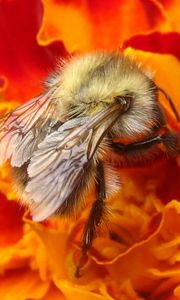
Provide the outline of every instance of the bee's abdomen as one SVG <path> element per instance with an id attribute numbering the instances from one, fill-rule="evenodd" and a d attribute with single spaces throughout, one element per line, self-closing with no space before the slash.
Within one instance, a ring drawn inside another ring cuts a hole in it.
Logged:
<path id="1" fill-rule="evenodd" d="M 22 195 L 25 191 L 26 186 L 28 182 L 29 178 L 27 170 L 29 163 L 29 161 L 25 163 L 20 167 L 11 167 L 11 172 L 12 178 L 16 193 L 17 193 L 18 197 L 20 197 L 20 199 Z"/>

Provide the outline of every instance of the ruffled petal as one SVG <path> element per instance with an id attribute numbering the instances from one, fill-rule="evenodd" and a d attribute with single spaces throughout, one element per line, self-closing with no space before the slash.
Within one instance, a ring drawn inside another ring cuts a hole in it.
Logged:
<path id="1" fill-rule="evenodd" d="M 30 220 L 25 218 L 25 222 L 27 222 L 30 227 L 31 231 L 35 233 L 40 242 L 38 243 L 38 247 L 35 252 L 35 259 L 34 263 L 39 270 L 42 278 L 46 278 L 48 272 L 54 275 L 57 274 L 61 277 L 66 277 L 67 272 L 66 271 L 66 261 L 68 246 L 68 227 L 62 222 L 62 226 L 58 228 L 51 228 L 51 225 L 44 226 L 40 224 L 33 222 Z"/>
<path id="2" fill-rule="evenodd" d="M 53 284 L 51 284 L 51 285 L 47 292 L 43 298 L 40 299 L 43 300 L 51 300 L 49 299 L 56 300 L 67 300 L 60 290 Z"/>
<path id="3" fill-rule="evenodd" d="M 85 287 L 74 285 L 71 283 L 67 281 L 57 280 L 56 283 L 57 287 L 62 291 L 65 296 L 67 300 L 72 300 L 76 299 L 81 300 L 113 300 L 113 298 L 109 295 L 99 295 L 101 294 L 94 292 L 96 291 L 90 291 Z"/>
<path id="4" fill-rule="evenodd" d="M 128 40 L 125 41 L 123 45 L 124 48 L 131 47 L 136 49 L 154 53 L 169 54 L 173 55 L 179 59 L 180 57 L 180 34 L 176 32 L 171 32 L 165 33 L 156 32 L 145 35 L 138 35 L 134 36 Z"/>
<path id="5" fill-rule="evenodd" d="M 123 41 L 137 34 L 158 30 L 164 32 L 171 29 L 167 16 L 162 5 L 160 5 L 158 1 L 153 0 L 149 0 L 145 2 L 141 0 L 128 2 L 124 0 L 122 1 L 115 0 L 111 1 L 103 0 L 95 2 L 89 0 L 87 1 L 69 1 L 43 0 L 45 14 L 44 15 L 43 22 L 38 35 L 39 44 L 46 45 L 58 39 L 64 41 L 65 45 L 69 52 L 79 51 L 80 52 L 98 49 L 116 49 L 122 46 Z"/>
<path id="6" fill-rule="evenodd" d="M 37 272 L 32 271 L 26 268 L 23 269 L 22 269 L 7 271 L 0 279 L 0 298 L 3 299 L 23 300 L 30 299 L 41 299 L 47 291 L 47 290 L 49 286 L 49 282 L 42 282 L 39 277 Z"/>
<path id="7" fill-rule="evenodd" d="M 180 1 L 178 0 L 170 0 L 172 1 L 166 0 L 159 0 L 159 4 L 160 2 L 163 6 L 166 12 L 167 13 L 171 23 L 172 29 L 172 30 L 180 32 L 180 28 L 179 15 L 179 11 Z"/>
<path id="8" fill-rule="evenodd" d="M 95 260 L 98 264 L 106 266 L 111 278 L 112 282 L 115 281 L 121 283 L 129 279 L 135 289 L 145 293 L 152 294 L 151 299 L 159 299 L 154 295 L 166 292 L 173 292 L 174 288 L 178 285 L 180 277 L 179 258 L 178 250 L 180 242 L 179 236 L 180 232 L 180 220 L 179 216 L 180 212 L 180 205 L 178 201 L 171 201 L 164 209 L 162 213 L 162 219 L 157 229 L 145 240 L 143 240 L 139 243 L 135 244 L 127 250 L 116 256 L 111 260 Z M 104 249 L 105 247 L 100 240 L 96 242 L 96 249 Z M 158 287 L 157 284 L 160 280 L 162 285 Z M 169 286 L 165 283 L 170 282 Z M 100 251 L 100 252 L 102 256 L 102 251 Z"/>
<path id="9" fill-rule="evenodd" d="M 16 202 L 12 201 L 8 201 L 5 196 L 1 193 L 0 194 L 0 247 L 6 247 L 14 244 L 23 237 L 23 226 L 22 217 L 24 210 L 21 208 L 19 206 Z"/>
<path id="10" fill-rule="evenodd" d="M 0 5 L 0 24 L 1 32 L 0 55 L 0 76 L 3 90 L 6 85 L 6 91 L 2 92 L 6 99 L 22 101 L 33 96 L 41 91 L 40 83 L 54 67 L 58 56 L 63 57 L 66 53 L 64 46 L 61 42 L 56 42 L 46 47 L 39 46 L 36 40 L 36 35 L 40 27 L 43 11 L 42 5 L 40 0 L 34 0 L 30 1 L 26 0 L 18 0 L 14 1 L 2 1 Z"/>
<path id="11" fill-rule="evenodd" d="M 180 111 L 180 105 L 179 96 L 180 88 L 179 84 L 180 68 L 179 61 L 177 58 L 172 55 L 163 55 L 156 53 L 147 52 L 141 51 L 136 51 L 131 48 L 129 48 L 125 50 L 125 54 L 140 62 L 145 68 L 153 74 L 155 79 L 155 83 L 166 91 L 171 97 L 177 109 L 177 111 Z M 163 106 L 167 107 L 167 108 L 172 115 L 172 112 L 169 106 L 167 101 L 162 97 L 161 96 Z"/>
<path id="12" fill-rule="evenodd" d="M 78 216 L 77 220 L 64 220 L 56 218 L 40 224 L 31 221 L 26 215 L 22 219 L 23 211 L 14 201 L 8 201 L 5 197 L 12 200 L 15 196 L 12 191 L 6 167 L 0 168 L 1 185 L 0 206 L 0 299 L 63 299 L 102 300 L 109 299 L 158 300 L 156 299 L 177 300 L 180 296 L 180 254 L 179 250 L 180 238 L 180 205 L 178 201 L 180 194 L 179 188 L 180 182 L 180 159 L 168 158 L 161 153 L 150 165 L 125 168 L 114 166 L 119 173 L 123 184 L 120 191 L 107 201 L 110 213 L 107 220 L 108 228 L 95 239 L 81 270 L 82 277 L 78 279 L 74 277 L 78 256 L 80 252 L 80 243 L 83 227 L 86 221 L 94 197 L 93 193 L 87 196 L 87 207 Z M 114 1 L 54 0 L 15 0 L 13 1 L 0 1 L 0 23 L 1 33 L 0 56 L 0 110 L 2 114 L 16 106 L 19 102 L 31 97 L 42 90 L 39 84 L 55 67 L 57 56 L 63 57 L 67 55 L 66 48 L 70 53 L 101 49 L 112 49 L 127 48 L 124 53 L 143 64 L 146 69 L 154 72 L 154 81 L 170 95 L 178 110 L 180 110 L 179 93 L 179 18 L 176 13 L 178 0 L 169 1 L 163 0 Z M 160 100 L 167 115 L 167 120 L 171 129 L 180 132 L 180 128 L 166 100 L 162 96 Z M 142 50 L 137 51 L 128 46 Z"/>

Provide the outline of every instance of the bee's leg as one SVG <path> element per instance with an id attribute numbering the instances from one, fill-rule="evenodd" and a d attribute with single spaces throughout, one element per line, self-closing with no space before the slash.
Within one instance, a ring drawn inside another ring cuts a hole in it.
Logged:
<path id="1" fill-rule="evenodd" d="M 96 199 L 91 208 L 91 210 L 87 221 L 85 225 L 82 237 L 81 246 L 81 253 L 80 257 L 78 261 L 75 275 L 76 277 L 80 277 L 80 270 L 82 262 L 82 261 L 86 255 L 92 244 L 93 239 L 95 238 L 98 225 L 101 223 L 103 215 L 104 215 L 105 209 L 104 201 L 106 197 L 105 186 L 104 174 L 104 170 L 102 164 L 99 162 L 97 166 L 96 190 Z"/>
<path id="2" fill-rule="evenodd" d="M 114 151 L 122 155 L 125 154 L 133 154 L 137 151 L 145 151 L 149 149 L 155 145 L 162 143 L 165 147 L 167 151 L 171 154 L 179 154 L 180 152 L 180 140 L 179 135 L 175 132 L 169 132 L 161 136 L 152 137 L 143 141 L 131 143 L 132 144 L 125 145 L 121 143 L 112 142 L 112 147 Z"/>
<path id="3" fill-rule="evenodd" d="M 163 94 L 168 101 L 173 112 L 178 122 L 180 121 L 180 117 L 176 108 L 171 98 L 163 89 L 158 86 L 157 85 L 158 90 L 163 93 Z"/>

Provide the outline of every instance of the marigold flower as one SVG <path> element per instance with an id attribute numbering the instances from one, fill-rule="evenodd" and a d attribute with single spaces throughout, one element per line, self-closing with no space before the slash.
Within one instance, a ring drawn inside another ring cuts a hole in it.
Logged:
<path id="1" fill-rule="evenodd" d="M 77 280 L 74 276 L 82 229 L 94 197 L 91 193 L 87 198 L 87 207 L 77 219 L 66 220 L 62 219 L 50 219 L 42 223 L 34 223 L 16 200 L 6 166 L 0 168 L 0 275 L 0 299 L 17 300 L 33 299 L 52 300 L 110 300 L 114 299 L 153 300 L 180 300 L 180 205 L 178 201 L 180 197 L 180 158 L 171 158 L 162 152 L 150 165 L 125 168 L 116 166 L 123 182 L 122 188 L 109 202 L 111 209 L 109 224 L 110 236 L 108 232 L 99 235 L 95 240 L 82 269 L 83 276 Z M 180 68 L 179 61 L 180 56 L 179 42 L 180 38 L 179 1 L 151 0 L 126 1 L 110 0 L 87 1 L 83 0 L 3 0 L 0 4 L 0 26 L 1 32 L 0 55 L 0 112 L 3 114 L 41 91 L 40 83 L 54 69 L 58 57 L 65 57 L 67 53 L 82 52 L 100 49 L 120 49 L 153 71 L 156 83 L 163 88 L 171 96 L 176 107 L 180 112 L 179 89 Z M 166 111 L 169 125 L 173 130 L 180 132 L 180 127 L 162 96 L 161 103 Z"/>

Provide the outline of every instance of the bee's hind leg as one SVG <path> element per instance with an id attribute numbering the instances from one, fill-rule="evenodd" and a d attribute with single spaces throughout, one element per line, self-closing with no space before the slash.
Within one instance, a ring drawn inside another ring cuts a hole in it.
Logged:
<path id="1" fill-rule="evenodd" d="M 112 142 L 112 147 L 115 152 L 120 154 L 123 155 L 130 155 L 140 151 L 143 153 L 145 151 L 153 147 L 154 146 L 162 143 L 167 151 L 170 155 L 176 155 L 180 153 L 180 138 L 178 133 L 174 132 L 168 132 L 168 133 L 161 135 L 156 136 L 139 142 L 135 142 L 127 145 L 121 144 L 123 143 Z"/>
<path id="2" fill-rule="evenodd" d="M 97 229 L 101 222 L 102 221 L 105 210 L 105 202 L 106 196 L 105 187 L 104 170 L 102 164 L 99 162 L 97 166 L 96 190 L 96 199 L 91 208 L 91 210 L 87 221 L 85 225 L 82 237 L 81 246 L 81 253 L 78 261 L 77 264 L 75 275 L 75 277 L 80 277 L 80 271 L 82 263 L 83 260 L 86 255 L 92 244 L 92 242 L 96 235 Z"/>

